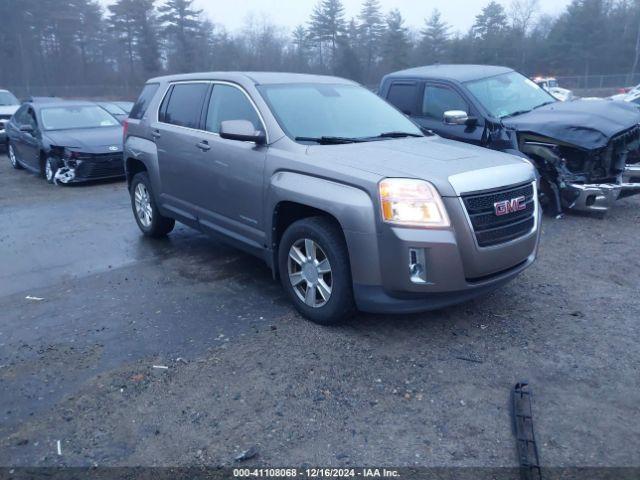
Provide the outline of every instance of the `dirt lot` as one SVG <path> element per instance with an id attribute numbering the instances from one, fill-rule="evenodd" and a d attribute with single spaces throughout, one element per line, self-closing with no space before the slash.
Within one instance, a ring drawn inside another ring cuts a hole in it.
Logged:
<path id="1" fill-rule="evenodd" d="M 258 455 L 245 464 L 276 465 L 515 466 L 516 458 L 508 401 L 513 383 L 526 378 L 533 388 L 535 424 L 543 465 L 640 466 L 640 355 L 640 298 L 639 199 L 622 200 L 605 219 L 571 215 L 557 221 L 546 217 L 539 261 L 516 281 L 491 296 L 453 308 L 409 317 L 362 315 L 343 327 L 323 328 L 301 319 L 291 308 L 263 263 L 181 227 L 166 241 L 143 240 L 134 224 L 124 183 L 56 188 L 27 173 L 12 170 L 4 155 L 0 158 L 0 465 L 231 465 L 237 453 L 255 445 Z"/>

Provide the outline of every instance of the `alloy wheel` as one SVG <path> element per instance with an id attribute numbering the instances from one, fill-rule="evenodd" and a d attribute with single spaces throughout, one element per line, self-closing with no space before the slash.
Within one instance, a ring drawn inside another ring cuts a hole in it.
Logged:
<path id="1" fill-rule="evenodd" d="M 290 247 L 288 258 L 288 274 L 290 283 L 297 297 L 309 307 L 318 308 L 323 306 L 330 300 L 332 289 L 332 270 L 328 257 L 320 246 L 313 240 L 306 238 L 297 241 Z"/>
<path id="2" fill-rule="evenodd" d="M 145 185 L 139 182 L 134 191 L 134 203 L 137 217 L 143 227 L 148 228 L 151 226 L 153 216 L 149 192 Z"/>

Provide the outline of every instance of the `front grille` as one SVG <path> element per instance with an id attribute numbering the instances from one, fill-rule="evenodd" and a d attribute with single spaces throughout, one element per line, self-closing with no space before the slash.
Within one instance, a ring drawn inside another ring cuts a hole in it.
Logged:
<path id="1" fill-rule="evenodd" d="M 10 119 L 12 115 L 8 114 L 0 114 L 0 120 L 8 120 Z"/>
<path id="2" fill-rule="evenodd" d="M 478 194 L 472 194 L 461 196 L 469 217 L 479 246 L 486 247 L 501 244 L 528 234 L 535 227 L 535 206 L 534 189 L 532 184 L 528 184 L 501 190 Z M 525 209 L 500 216 L 496 214 L 496 203 L 524 197 Z"/>
<path id="3" fill-rule="evenodd" d="M 106 154 L 84 155 L 80 155 L 81 162 L 76 169 L 76 177 L 87 179 L 93 179 L 109 177 L 124 176 L 124 165 L 122 153 L 116 154 Z"/>

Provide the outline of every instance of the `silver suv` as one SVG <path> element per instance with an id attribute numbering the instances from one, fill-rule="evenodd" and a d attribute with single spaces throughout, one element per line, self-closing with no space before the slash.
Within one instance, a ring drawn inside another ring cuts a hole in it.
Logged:
<path id="1" fill-rule="evenodd" d="M 502 286 L 532 264 L 537 254 L 540 221 L 535 171 L 529 161 L 510 155 L 444 139 L 423 131 L 390 104 L 351 81 L 333 77 L 274 73 L 202 73 L 155 78 L 148 82 L 125 124 L 124 155 L 134 217 L 145 236 L 162 237 L 172 230 L 176 220 L 219 238 L 264 259 L 301 314 L 324 325 L 346 318 L 355 311 L 406 313 L 440 308 L 469 299 Z"/>

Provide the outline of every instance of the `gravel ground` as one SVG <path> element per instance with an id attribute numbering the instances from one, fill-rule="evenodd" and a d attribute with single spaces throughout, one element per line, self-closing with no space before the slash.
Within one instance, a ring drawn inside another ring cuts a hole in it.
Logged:
<path id="1" fill-rule="evenodd" d="M 246 465 L 515 466 L 517 462 L 508 401 L 512 384 L 526 378 L 534 392 L 534 423 L 544 466 L 640 466 L 640 367 L 638 351 L 640 307 L 639 199 L 623 199 L 606 218 L 571 214 L 560 220 L 545 218 L 539 261 L 500 292 L 460 306 L 414 316 L 360 316 L 342 327 L 324 328 L 305 321 L 294 312 L 263 263 L 181 227 L 166 242 L 141 239 L 133 220 L 123 182 L 76 187 L 52 187 L 29 173 L 12 171 L 5 157 L 0 159 L 0 466 L 114 465 L 159 466 L 233 465 L 235 455 L 254 446 L 258 454 Z M 55 453 L 59 439 L 62 455 Z"/>

